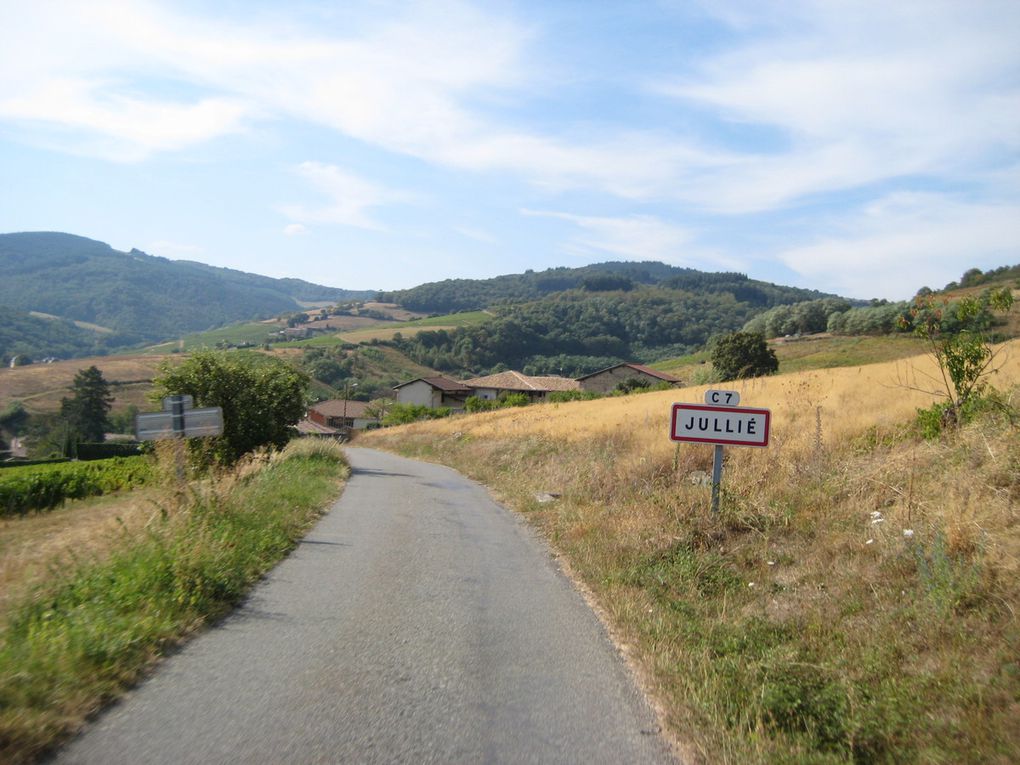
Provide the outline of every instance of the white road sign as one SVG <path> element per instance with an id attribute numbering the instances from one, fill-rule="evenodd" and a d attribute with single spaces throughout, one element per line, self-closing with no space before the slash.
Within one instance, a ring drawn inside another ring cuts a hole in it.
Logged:
<path id="1" fill-rule="evenodd" d="M 136 416 L 136 438 L 141 441 L 166 439 L 181 436 L 189 438 L 220 435 L 223 431 L 222 409 L 218 407 L 185 410 L 183 418 L 183 431 L 174 430 L 174 415 L 170 412 L 141 413 Z"/>
<path id="2" fill-rule="evenodd" d="M 671 440 L 681 442 L 737 446 L 768 447 L 771 413 L 769 409 L 677 403 L 672 406 Z"/>
<path id="3" fill-rule="evenodd" d="M 710 389 L 705 392 L 704 402 L 709 405 L 730 406 L 737 406 L 740 402 L 740 392 L 731 390 Z"/>

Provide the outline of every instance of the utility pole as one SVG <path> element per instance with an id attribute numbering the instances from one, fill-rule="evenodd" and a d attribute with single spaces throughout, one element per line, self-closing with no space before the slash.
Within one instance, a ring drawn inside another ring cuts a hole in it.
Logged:
<path id="1" fill-rule="evenodd" d="M 347 416 L 347 406 L 350 394 L 351 387 L 356 388 L 358 384 L 356 380 L 352 383 L 348 380 L 345 387 L 345 391 L 343 411 L 343 423 L 346 438 L 349 439 L 353 427 L 348 425 Z"/>

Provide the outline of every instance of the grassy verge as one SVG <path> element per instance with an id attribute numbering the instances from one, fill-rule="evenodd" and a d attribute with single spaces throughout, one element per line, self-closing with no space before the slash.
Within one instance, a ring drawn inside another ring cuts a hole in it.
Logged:
<path id="1" fill-rule="evenodd" d="M 359 443 L 444 462 L 491 486 L 542 530 L 593 594 L 622 642 L 629 645 L 647 685 L 664 709 L 666 724 L 695 761 L 719 763 L 821 763 L 876 762 L 1009 763 L 1020 754 L 1020 648 L 1017 522 L 1020 496 L 1020 438 L 1009 420 L 992 415 L 939 442 L 920 439 L 910 425 L 914 409 L 931 401 L 896 385 L 908 372 L 901 364 L 787 376 L 739 384 L 746 405 L 770 406 L 774 414 L 772 444 L 768 450 L 728 449 L 722 513 L 710 515 L 708 489 L 698 480 L 711 465 L 711 447 L 672 447 L 666 438 L 671 400 L 700 401 L 700 391 L 676 391 L 475 415 L 370 434 Z M 1016 361 L 1001 374 L 1018 379 Z M 561 495 L 555 502 L 537 500 L 540 493 Z"/>
<path id="2" fill-rule="evenodd" d="M 270 459 L 255 460 L 209 484 L 191 485 L 186 493 L 162 497 L 155 518 L 143 528 L 128 532 L 98 560 L 78 560 L 36 587 L 32 594 L 7 608 L 0 638 L 0 762 L 27 762 L 79 727 L 85 718 L 137 680 L 160 654 L 206 623 L 228 612 L 263 574 L 289 551 L 334 495 L 347 468 L 337 447 L 303 442 Z"/>

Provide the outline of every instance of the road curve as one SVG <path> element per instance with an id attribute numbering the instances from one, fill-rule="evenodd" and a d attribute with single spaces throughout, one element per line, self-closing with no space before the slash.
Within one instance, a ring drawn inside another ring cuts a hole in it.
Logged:
<path id="1" fill-rule="evenodd" d="M 656 721 L 595 616 L 557 568 L 546 548 L 524 524 L 491 500 L 484 489 L 449 469 L 354 447 L 347 451 L 354 471 L 343 496 L 291 555 L 261 584 L 238 612 L 188 645 L 55 757 L 58 763 L 248 763 L 664 763 L 674 761 L 656 731 Z"/>

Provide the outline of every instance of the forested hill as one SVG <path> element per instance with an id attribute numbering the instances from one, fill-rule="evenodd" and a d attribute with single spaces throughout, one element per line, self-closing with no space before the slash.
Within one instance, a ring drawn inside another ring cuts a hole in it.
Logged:
<path id="1" fill-rule="evenodd" d="M 162 340 L 242 320 L 267 317 L 299 309 L 299 300 L 339 301 L 364 298 L 368 293 L 329 288 L 294 279 L 276 279 L 184 261 L 173 261 L 136 250 L 124 253 L 98 241 L 63 233 L 37 232 L 0 234 L 0 306 L 23 311 L 36 311 L 67 319 L 100 325 L 114 331 L 119 344 Z"/>
<path id="2" fill-rule="evenodd" d="M 50 357 L 68 358 L 106 351 L 108 342 L 116 343 L 116 337 L 108 333 L 99 333 L 80 328 L 68 321 L 35 317 L 26 312 L 13 309 L 0 305 L 0 362 L 5 363 L 14 357 L 21 356 L 34 360 Z"/>
<path id="3" fill-rule="evenodd" d="M 532 271 L 482 280 L 454 279 L 424 284 L 410 289 L 380 293 L 379 300 L 398 303 L 410 310 L 438 313 L 484 309 L 501 303 L 539 300 L 554 293 L 577 289 L 592 293 L 616 291 L 629 291 L 641 285 L 654 286 L 704 295 L 728 294 L 738 302 L 754 308 L 765 309 L 778 305 L 830 297 L 818 291 L 782 286 L 751 279 L 740 273 L 711 273 L 654 262 L 608 262 L 577 268 L 555 268 L 537 272 Z"/>

